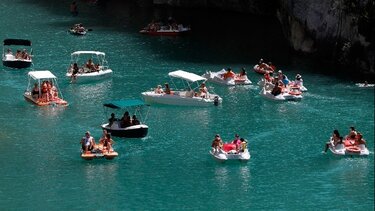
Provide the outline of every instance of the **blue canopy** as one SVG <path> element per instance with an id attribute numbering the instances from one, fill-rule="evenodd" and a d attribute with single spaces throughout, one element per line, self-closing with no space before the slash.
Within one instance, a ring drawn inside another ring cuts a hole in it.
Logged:
<path id="1" fill-rule="evenodd" d="M 130 99 L 132 100 L 115 100 L 107 102 L 103 104 L 106 108 L 107 107 L 115 109 L 121 109 L 129 107 L 140 106 L 148 105 L 149 104 L 145 104 L 142 100 L 134 99 Z"/>

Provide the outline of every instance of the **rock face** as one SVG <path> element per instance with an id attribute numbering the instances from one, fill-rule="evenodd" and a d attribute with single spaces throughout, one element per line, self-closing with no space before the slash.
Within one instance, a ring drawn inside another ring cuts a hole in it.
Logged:
<path id="1" fill-rule="evenodd" d="M 315 54 L 334 62 L 361 72 L 374 74 L 375 48 L 375 0 L 266 0 L 268 1 L 260 0 L 138 0 L 144 2 L 148 1 L 151 4 L 166 4 L 174 7 L 201 8 L 215 8 L 219 9 L 250 13 L 260 15 L 276 15 L 280 22 L 285 36 L 291 46 L 295 51 L 310 54 Z"/>
<path id="2" fill-rule="evenodd" d="M 374 59 L 375 61 L 374 42 L 375 29 L 374 22 L 375 2 L 370 0 L 280 0 L 280 6 L 277 12 L 277 16 L 282 26 L 284 33 L 294 50 L 306 53 L 316 52 L 325 57 L 334 60 L 337 64 L 348 65 L 356 68 L 358 71 L 374 73 Z"/>

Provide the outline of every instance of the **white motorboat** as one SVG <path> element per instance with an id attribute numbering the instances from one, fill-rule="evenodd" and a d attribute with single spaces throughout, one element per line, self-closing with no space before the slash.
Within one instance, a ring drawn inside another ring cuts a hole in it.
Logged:
<path id="1" fill-rule="evenodd" d="M 213 157 L 216 160 L 222 162 L 226 162 L 224 161 L 231 160 L 246 161 L 250 160 L 250 152 L 249 152 L 247 147 L 244 149 L 237 151 L 236 152 L 236 148 L 235 144 L 225 143 L 221 149 L 210 148 L 212 149 L 209 152 Z"/>
<path id="2" fill-rule="evenodd" d="M 2 57 L 3 65 L 8 67 L 20 69 L 21 68 L 27 68 L 31 66 L 32 64 L 32 50 L 31 45 L 32 45 L 30 40 L 18 39 L 5 39 L 3 43 L 3 52 Z M 13 54 L 11 47 L 11 46 L 15 46 L 14 45 L 18 46 L 22 46 L 26 48 L 22 49 L 17 49 Z M 29 48 L 30 52 L 31 53 L 27 53 L 27 51 L 26 47 Z"/>
<path id="3" fill-rule="evenodd" d="M 147 103 L 152 103 L 173 105 L 196 106 L 204 106 L 217 105 L 222 102 L 222 98 L 215 94 L 207 92 L 203 96 L 200 90 L 200 87 L 207 79 L 201 76 L 188 72 L 181 70 L 176 70 L 168 74 L 171 79 L 172 83 L 176 88 L 174 89 L 168 94 L 164 92 L 160 93 L 154 90 L 150 91 L 142 92 L 142 95 Z M 180 84 L 185 88 L 177 88 L 176 79 L 182 79 Z"/>
<path id="4" fill-rule="evenodd" d="M 210 82 L 212 82 L 217 84 L 229 86 L 242 85 L 248 85 L 252 83 L 248 78 L 246 75 L 242 76 L 236 75 L 235 78 L 230 78 L 224 79 L 224 75 L 227 71 L 224 69 L 221 70 L 217 72 L 208 71 L 204 74 L 201 76 L 205 78 Z"/>
<path id="5" fill-rule="evenodd" d="M 104 107 L 114 109 L 119 111 L 123 111 L 127 109 L 134 109 L 134 113 L 139 121 L 138 123 L 134 123 L 134 118 L 130 125 L 123 126 L 121 119 L 115 118 L 111 124 L 109 121 L 101 125 L 102 129 L 104 129 L 113 136 L 131 138 L 141 138 L 146 136 L 148 132 L 148 126 L 142 122 L 147 118 L 147 112 L 145 116 L 142 116 L 142 111 L 143 106 L 149 106 L 142 101 L 137 99 L 132 99 L 128 100 L 114 100 L 107 102 L 103 104 Z"/>
<path id="6" fill-rule="evenodd" d="M 67 71 L 66 76 L 72 82 L 87 82 L 91 81 L 100 80 L 112 76 L 113 71 L 109 68 L 107 60 L 104 52 L 94 51 L 76 51 L 71 54 L 71 62 L 69 66 Z M 83 63 L 90 60 L 91 64 Z M 74 72 L 75 68 L 77 67 L 75 75 Z M 75 66 L 76 63 L 76 67 Z"/>
<path id="7" fill-rule="evenodd" d="M 47 70 L 43 71 L 31 71 L 28 73 L 29 79 L 28 85 L 26 90 L 24 93 L 24 98 L 28 101 L 33 103 L 39 106 L 46 106 L 50 105 L 55 106 L 59 105 L 60 106 L 66 106 L 69 104 L 63 98 L 62 94 L 58 87 L 57 80 L 56 76 Z"/>
<path id="8" fill-rule="evenodd" d="M 347 139 L 342 143 L 341 143 L 334 145 L 331 137 L 329 148 L 332 153 L 336 155 L 345 156 L 367 156 L 369 155 L 369 151 L 367 147 L 363 144 L 358 145 L 354 145 L 354 140 Z"/>
<path id="9" fill-rule="evenodd" d="M 287 88 L 279 94 L 277 95 L 276 96 L 271 93 L 273 88 L 273 84 L 271 84 L 265 83 L 260 92 L 260 95 L 268 99 L 270 99 L 276 101 L 298 101 L 302 99 L 303 98 L 301 93 L 298 89 L 288 88 Z"/>

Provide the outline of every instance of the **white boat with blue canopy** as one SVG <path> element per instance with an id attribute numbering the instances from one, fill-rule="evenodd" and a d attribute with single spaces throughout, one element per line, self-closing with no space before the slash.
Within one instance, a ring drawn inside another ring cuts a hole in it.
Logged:
<path id="1" fill-rule="evenodd" d="M 3 65 L 8 67 L 20 69 L 23 68 L 27 68 L 31 66 L 32 64 L 32 47 L 31 49 L 32 44 L 30 40 L 20 39 L 5 39 L 3 42 L 3 52 L 2 57 Z M 14 49 L 14 53 L 11 46 L 22 46 L 23 49 Z M 28 49 L 30 53 L 27 53 Z"/>
<path id="2" fill-rule="evenodd" d="M 109 67 L 108 62 L 106 59 L 106 55 L 104 52 L 94 51 L 76 51 L 71 54 L 71 59 L 70 64 L 67 70 L 66 76 L 73 82 L 85 82 L 99 80 L 112 76 L 113 71 Z M 93 65 L 87 64 L 90 59 Z M 77 65 L 76 70 L 75 69 L 75 64 Z"/>
<path id="3" fill-rule="evenodd" d="M 205 84 L 207 79 L 203 77 L 196 74 L 181 70 L 177 70 L 168 73 L 173 86 L 170 93 L 163 92 L 159 92 L 156 90 L 147 91 L 141 93 L 147 103 L 152 103 L 173 105 L 196 106 L 204 106 L 217 105 L 222 102 L 222 98 L 216 94 L 208 92 L 203 95 L 200 90 L 201 84 Z M 181 79 L 178 81 L 175 79 Z"/>
<path id="4" fill-rule="evenodd" d="M 144 122 L 147 118 L 149 110 L 144 111 L 145 107 L 149 107 L 150 106 L 143 101 L 138 99 L 128 99 L 124 100 L 114 100 L 106 102 L 103 105 L 105 109 L 106 116 L 108 117 L 108 109 L 111 109 L 114 118 L 111 121 L 111 118 L 105 123 L 100 126 L 113 136 L 119 137 L 132 138 L 141 138 L 146 136 L 148 132 L 148 126 Z M 123 116 L 123 112 L 128 112 L 130 117 L 130 125 L 124 124 L 124 119 L 120 118 L 115 118 L 117 115 L 118 117 Z M 137 122 L 134 117 L 138 120 Z"/>

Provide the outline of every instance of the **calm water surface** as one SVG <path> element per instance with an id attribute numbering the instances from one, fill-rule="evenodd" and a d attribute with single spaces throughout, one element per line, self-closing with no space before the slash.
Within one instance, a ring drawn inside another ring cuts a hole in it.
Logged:
<path id="1" fill-rule="evenodd" d="M 78 2 L 80 14 L 72 18 L 69 13 L 69 1 L 2 0 L 0 4 L 0 38 L 23 38 L 33 40 L 34 58 L 34 68 L 23 70 L 14 70 L 2 67 L 0 85 L 0 119 L 2 127 L 0 134 L 1 147 L 0 152 L 0 210 L 43 210 L 89 209 L 100 210 L 222 210 L 261 209 L 312 210 L 321 209 L 374 210 L 374 89 L 360 89 L 355 86 L 355 81 L 322 74 L 330 69 L 303 58 L 291 57 L 276 20 L 242 16 L 226 12 L 200 11 L 193 17 L 186 11 L 155 10 L 132 7 L 122 9 L 117 3 L 101 7 Z M 115 147 L 120 156 L 111 161 L 105 160 L 84 161 L 79 156 L 79 140 L 88 129 L 98 141 L 101 134 L 100 126 L 107 118 L 102 105 L 105 100 L 139 98 L 141 92 L 168 81 L 167 72 L 182 69 L 202 75 L 206 70 L 218 70 L 229 66 L 236 71 L 245 66 L 254 85 L 261 77 L 250 70 L 260 57 L 269 58 L 292 79 L 296 73 L 302 74 L 308 90 L 301 102 L 289 102 L 277 103 L 260 98 L 257 85 L 230 88 L 209 84 L 212 90 L 223 97 L 223 104 L 217 107 L 199 108 L 152 105 L 147 121 L 150 135 L 142 139 L 125 139 L 115 138 Z M 96 50 L 105 52 L 114 74 L 111 79 L 89 84 L 69 84 L 64 75 L 70 60 L 70 53 L 78 50 Z M 39 108 L 25 101 L 22 96 L 27 84 L 27 71 L 49 69 L 58 77 L 61 91 L 70 106 L 64 109 L 56 108 Z M 345 135 L 352 124 L 363 133 L 371 152 L 368 158 L 343 158 L 321 153 L 325 142 L 335 128 Z M 248 163 L 217 163 L 209 155 L 211 141 L 216 133 L 220 133 L 225 141 L 230 141 L 236 132 L 248 139 L 252 158 Z M 192 24 L 194 31 L 190 36 L 175 38 L 141 36 L 137 31 L 155 16 L 161 16 L 170 14 Z M 66 30 L 75 22 L 81 22 L 93 30 L 83 37 L 77 37 L 67 34 Z M 255 28 L 254 33 L 245 33 L 244 27 Z"/>

